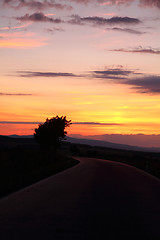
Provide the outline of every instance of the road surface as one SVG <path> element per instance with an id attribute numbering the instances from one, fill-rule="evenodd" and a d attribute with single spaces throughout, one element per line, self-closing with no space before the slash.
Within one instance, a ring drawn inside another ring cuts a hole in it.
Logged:
<path id="1" fill-rule="evenodd" d="M 8 196 L 0 200 L 0 239 L 3 240 L 60 240 L 82 240 L 98 239 L 114 240 L 123 239 L 160 240 L 160 180 L 133 167 L 114 162 L 88 158 L 77 158 L 81 162 L 76 166 L 24 189 Z"/>

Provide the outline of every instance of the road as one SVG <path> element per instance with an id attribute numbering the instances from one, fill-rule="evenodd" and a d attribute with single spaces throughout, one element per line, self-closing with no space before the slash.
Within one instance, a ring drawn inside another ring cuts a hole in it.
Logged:
<path id="1" fill-rule="evenodd" d="M 0 200 L 0 239 L 3 240 L 51 240 L 76 240 L 105 239 L 109 240 L 118 239 L 123 239 L 160 240 L 160 180 L 148 174 L 133 167 L 114 162 L 88 158 L 76 158 L 81 162 L 74 167 L 37 183 Z"/>

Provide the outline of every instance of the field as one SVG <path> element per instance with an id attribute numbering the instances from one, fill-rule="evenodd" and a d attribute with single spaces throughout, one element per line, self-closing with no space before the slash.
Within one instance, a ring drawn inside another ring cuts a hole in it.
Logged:
<path id="1" fill-rule="evenodd" d="M 64 170 L 77 164 L 79 162 L 75 160 L 73 156 L 92 157 L 114 161 L 116 161 L 131 165 L 143 170 L 159 178 L 160 178 L 160 153 L 154 153 L 135 151 L 120 150 L 108 148 L 100 147 L 93 147 L 88 145 L 78 144 L 72 144 L 68 142 L 63 142 L 62 146 L 56 153 L 51 149 L 41 148 L 33 139 L 21 138 L 22 139 L 15 138 L 11 138 L 0 136 L 0 198 L 25 187 L 35 182 L 50 176 Z"/>
<path id="2" fill-rule="evenodd" d="M 68 157 L 61 151 L 57 151 L 56 153 L 51 149 L 40 148 L 40 146 L 34 142 L 34 139 L 20 139 L 4 137 L 0 137 L 0 198 L 7 195 L 33 183 L 50 176 L 66 169 L 73 166 L 79 162 L 70 157 Z"/>

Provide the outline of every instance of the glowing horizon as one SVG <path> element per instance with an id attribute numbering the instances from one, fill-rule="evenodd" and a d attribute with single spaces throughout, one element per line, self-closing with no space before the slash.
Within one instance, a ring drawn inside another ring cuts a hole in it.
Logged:
<path id="1" fill-rule="evenodd" d="M 160 8 L 156 1 L 134 1 L 130 0 L 118 1 L 89 1 L 78 1 L 62 0 L 58 6 L 51 1 L 40 0 L 39 9 L 33 0 L 22 3 L 18 0 L 12 1 L 2 1 L 0 15 L 0 49 L 1 53 L 0 64 L 1 75 L 0 106 L 0 135 L 7 135 L 15 134 L 22 135 L 32 135 L 37 122 L 43 122 L 48 118 L 56 116 L 67 116 L 67 119 L 82 124 L 73 124 L 67 130 L 69 134 L 93 135 L 104 134 L 159 134 L 160 124 L 160 40 Z"/>

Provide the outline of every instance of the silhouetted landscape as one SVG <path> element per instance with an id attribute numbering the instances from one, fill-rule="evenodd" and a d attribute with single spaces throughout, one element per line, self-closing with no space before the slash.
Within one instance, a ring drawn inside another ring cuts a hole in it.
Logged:
<path id="1" fill-rule="evenodd" d="M 23 138 L 25 137 L 14 137 L 0 136 L 0 173 L 1 177 L 0 186 L 0 197 L 2 197 L 20 189 L 35 182 L 57 173 L 70 167 L 74 166 L 79 162 L 76 160 L 74 160 L 74 156 L 87 157 L 97 158 L 102 159 L 128 164 L 147 172 L 152 175 L 160 178 L 160 153 L 118 149 L 96 146 L 92 146 L 88 144 L 77 143 L 69 142 L 69 137 L 67 141 L 63 141 L 61 146 L 58 150 L 55 157 L 53 149 L 48 149 L 40 147 L 33 137 Z"/>

